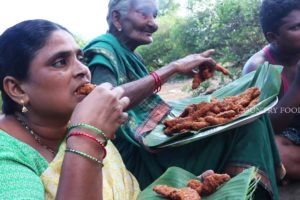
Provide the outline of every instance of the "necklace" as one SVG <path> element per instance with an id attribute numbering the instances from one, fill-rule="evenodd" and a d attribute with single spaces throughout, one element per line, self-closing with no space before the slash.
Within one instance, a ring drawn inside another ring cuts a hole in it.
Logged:
<path id="1" fill-rule="evenodd" d="M 30 133 L 36 142 L 47 150 L 52 154 L 55 156 L 56 155 L 56 151 L 55 151 L 46 145 L 41 141 L 41 137 L 32 130 L 26 123 L 22 118 L 20 113 L 15 113 L 15 118 L 16 116 L 17 121 L 19 121 L 23 127 L 27 130 L 28 133 Z"/>

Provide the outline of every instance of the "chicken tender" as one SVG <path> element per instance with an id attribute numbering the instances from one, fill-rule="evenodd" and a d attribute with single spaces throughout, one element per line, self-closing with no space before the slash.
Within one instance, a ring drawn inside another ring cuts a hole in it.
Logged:
<path id="1" fill-rule="evenodd" d="M 158 185 L 153 187 L 153 190 L 157 193 L 165 197 L 166 198 L 173 200 L 201 200 L 201 198 L 197 191 L 188 187 L 181 188 L 179 189 L 165 185 Z"/>
<path id="2" fill-rule="evenodd" d="M 88 83 L 79 88 L 77 92 L 80 94 L 82 94 L 86 95 L 90 93 L 96 86 L 95 84 Z"/>
<path id="3" fill-rule="evenodd" d="M 227 174 L 219 174 L 215 173 L 215 174 L 210 175 L 206 177 L 204 177 L 203 184 L 202 188 L 201 195 L 206 196 L 211 194 L 215 192 L 219 186 L 231 179 L 229 175 Z"/>

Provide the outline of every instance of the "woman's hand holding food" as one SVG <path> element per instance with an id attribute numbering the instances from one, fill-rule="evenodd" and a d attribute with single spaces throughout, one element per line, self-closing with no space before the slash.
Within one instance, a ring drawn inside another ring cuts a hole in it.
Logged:
<path id="1" fill-rule="evenodd" d="M 176 67 L 177 72 L 181 74 L 192 74 L 194 78 L 192 84 L 192 89 L 194 89 L 198 88 L 201 83 L 202 82 L 210 78 L 214 75 L 215 70 L 222 72 L 225 75 L 229 75 L 229 71 L 220 65 L 215 62 L 210 56 L 216 52 L 212 49 L 198 54 L 192 54 L 185 57 L 174 62 L 173 63 Z"/>
<path id="2" fill-rule="evenodd" d="M 216 64 L 216 63 L 213 59 L 208 56 L 212 55 L 215 51 L 213 50 L 208 50 L 204 52 L 197 54 L 191 54 L 185 57 L 173 62 L 173 63 L 176 67 L 176 72 L 180 74 L 191 74 L 195 68 L 200 68 L 205 66 L 209 66 L 213 68 Z"/>
<path id="3" fill-rule="evenodd" d="M 115 132 L 120 125 L 126 121 L 128 117 L 127 113 L 122 111 L 129 105 L 130 101 L 128 97 L 122 97 L 124 90 L 120 87 L 114 87 L 109 83 L 104 83 L 98 86 L 77 105 L 72 115 L 71 120 L 71 124 L 85 123 L 96 127 L 104 132 L 109 139 L 115 138 L 114 137 Z"/>

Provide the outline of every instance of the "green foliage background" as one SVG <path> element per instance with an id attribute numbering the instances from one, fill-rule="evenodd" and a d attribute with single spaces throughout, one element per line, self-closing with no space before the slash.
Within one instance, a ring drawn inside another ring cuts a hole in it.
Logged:
<path id="1" fill-rule="evenodd" d="M 261 0 L 186 0 L 187 4 L 186 11 L 187 14 L 183 16 L 178 14 L 179 6 L 174 0 L 159 0 L 160 14 L 157 20 L 159 27 L 158 31 L 154 35 L 154 41 L 152 44 L 143 46 L 137 50 L 142 55 L 149 70 L 154 70 L 172 61 L 191 53 L 201 52 L 207 49 L 215 48 L 221 55 L 213 57 L 219 62 L 229 67 L 242 67 L 248 58 L 267 43 L 260 28 L 258 12 Z"/>

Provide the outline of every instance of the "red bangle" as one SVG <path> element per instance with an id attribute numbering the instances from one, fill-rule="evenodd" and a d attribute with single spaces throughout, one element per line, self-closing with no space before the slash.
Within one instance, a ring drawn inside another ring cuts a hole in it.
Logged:
<path id="1" fill-rule="evenodd" d="M 162 86 L 161 80 L 158 74 L 154 71 L 149 74 L 154 78 L 155 82 L 155 93 L 159 92 L 161 89 L 161 84 Z"/>
<path id="2" fill-rule="evenodd" d="M 100 146 L 102 150 L 103 154 L 102 160 L 106 157 L 107 153 L 106 149 L 102 141 L 101 141 L 95 137 L 86 133 L 78 132 L 71 132 L 71 134 L 70 132 L 66 138 L 66 142 L 67 141 L 69 137 L 74 136 L 81 136 L 86 137 L 98 143 Z"/>

